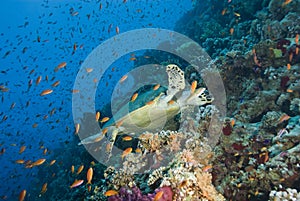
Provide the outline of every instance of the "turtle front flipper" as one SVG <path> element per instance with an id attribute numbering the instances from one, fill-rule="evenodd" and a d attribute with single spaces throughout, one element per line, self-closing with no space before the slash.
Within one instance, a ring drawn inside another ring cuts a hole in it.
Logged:
<path id="1" fill-rule="evenodd" d="M 177 65 L 173 64 L 169 64 L 166 68 L 166 71 L 168 75 L 168 80 L 169 84 L 166 97 L 163 98 L 163 99 L 166 103 L 172 99 L 176 93 L 183 90 L 185 87 L 185 82 L 184 73 Z"/>
<path id="2" fill-rule="evenodd" d="M 185 100 L 184 96 L 181 97 L 183 98 L 179 101 L 181 106 L 186 105 L 190 105 L 199 106 L 204 105 L 210 103 L 214 100 L 209 94 L 206 89 L 207 88 L 198 88 L 200 89 L 195 89 L 197 90 L 193 93 L 191 93 Z M 186 93 L 188 93 L 187 91 Z"/>

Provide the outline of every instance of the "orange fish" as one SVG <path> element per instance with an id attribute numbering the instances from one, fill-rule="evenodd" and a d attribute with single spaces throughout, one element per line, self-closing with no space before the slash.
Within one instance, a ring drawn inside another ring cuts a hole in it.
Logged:
<path id="1" fill-rule="evenodd" d="M 132 148 L 130 147 L 126 149 L 123 151 L 121 158 L 122 158 L 122 159 L 126 156 L 132 152 Z"/>
<path id="2" fill-rule="evenodd" d="M 167 104 L 171 105 L 175 103 L 175 101 L 173 100 L 171 100 L 167 102 L 169 103 Z"/>
<path id="3" fill-rule="evenodd" d="M 299 40 L 299 34 L 296 34 L 295 39 L 295 43 L 298 44 Z"/>
<path id="4" fill-rule="evenodd" d="M 284 114 L 280 117 L 279 122 L 280 123 L 281 123 L 288 120 L 289 118 L 290 120 L 290 116 L 286 114 Z"/>
<path id="5" fill-rule="evenodd" d="M 100 112 L 98 111 L 96 114 L 95 119 L 96 117 L 96 121 L 99 121 L 100 116 Z"/>
<path id="6" fill-rule="evenodd" d="M 119 82 L 121 83 L 125 81 L 127 79 L 128 75 L 124 75 L 124 77 L 123 75 Z"/>
<path id="7" fill-rule="evenodd" d="M 109 190 L 105 192 L 104 195 L 108 197 L 109 196 L 117 195 L 119 193 L 115 190 Z"/>
<path id="8" fill-rule="evenodd" d="M 134 102 L 138 96 L 138 93 L 134 93 L 132 97 L 131 98 L 131 102 Z"/>
<path id="9" fill-rule="evenodd" d="M 109 153 L 110 152 L 112 147 L 112 143 L 107 143 L 106 146 L 106 152 Z"/>
<path id="10" fill-rule="evenodd" d="M 191 89 L 191 94 L 193 94 L 194 93 L 197 86 L 197 81 L 196 80 L 192 82 Z"/>
<path id="11" fill-rule="evenodd" d="M 81 173 L 84 168 L 84 165 L 81 165 L 78 169 L 76 175 L 77 173 L 77 175 Z"/>
<path id="12" fill-rule="evenodd" d="M 287 70 L 290 70 L 291 68 L 291 64 L 289 62 L 287 65 Z"/>
<path id="13" fill-rule="evenodd" d="M 73 164 L 71 167 L 71 173 L 73 174 L 75 170 L 75 168 Z"/>
<path id="14" fill-rule="evenodd" d="M 49 164 L 51 167 L 56 161 L 56 160 L 52 160 Z"/>
<path id="15" fill-rule="evenodd" d="M 73 51 L 76 51 L 77 49 L 77 44 L 75 42 L 73 46 Z"/>
<path id="16" fill-rule="evenodd" d="M 25 160 L 21 159 L 17 160 L 16 159 L 15 163 L 20 164 L 24 164 L 25 162 Z"/>
<path id="17" fill-rule="evenodd" d="M 224 8 L 221 13 L 221 15 L 225 15 L 227 11 L 227 8 Z"/>
<path id="18" fill-rule="evenodd" d="M 102 131 L 103 136 L 104 135 L 108 132 L 108 128 L 104 128 Z"/>
<path id="19" fill-rule="evenodd" d="M 43 164 L 46 160 L 47 159 L 42 158 L 40 159 L 39 159 L 31 164 L 33 165 L 31 166 L 38 166 Z"/>
<path id="20" fill-rule="evenodd" d="M 151 105 L 155 103 L 156 102 L 152 100 L 152 101 L 147 102 L 146 105 Z"/>
<path id="21" fill-rule="evenodd" d="M 212 165 L 206 165 L 208 166 L 204 166 L 202 169 L 203 172 L 207 172 L 208 170 L 212 169 Z"/>
<path id="22" fill-rule="evenodd" d="M 26 147 L 25 145 L 24 145 L 20 147 L 19 154 L 23 153 L 25 151 Z"/>
<path id="23" fill-rule="evenodd" d="M 286 6 L 288 4 L 292 2 L 292 0 L 285 0 L 284 4 L 283 2 L 282 5 L 282 6 Z"/>
<path id="24" fill-rule="evenodd" d="M 109 117 L 105 117 L 103 118 L 102 118 L 100 122 L 103 123 L 107 122 L 110 118 Z"/>
<path id="25" fill-rule="evenodd" d="M 136 148 L 135 151 L 137 153 L 142 153 L 142 150 L 140 148 Z"/>
<path id="26" fill-rule="evenodd" d="M 24 201 L 26 194 L 26 190 L 22 190 L 19 195 L 19 201 Z"/>
<path id="27" fill-rule="evenodd" d="M 103 136 L 100 136 L 96 138 L 92 141 L 94 142 L 98 142 L 102 140 L 103 138 Z"/>
<path id="28" fill-rule="evenodd" d="M 74 89 L 72 89 L 72 93 L 78 93 L 79 91 L 80 90 Z"/>
<path id="29" fill-rule="evenodd" d="M 286 92 L 291 93 L 294 91 L 291 89 L 287 89 Z"/>
<path id="30" fill-rule="evenodd" d="M 128 60 L 133 61 L 137 60 L 136 57 L 129 57 L 131 58 Z"/>
<path id="31" fill-rule="evenodd" d="M 80 125 L 78 122 L 75 126 L 75 134 L 78 134 L 79 133 Z"/>
<path id="32" fill-rule="evenodd" d="M 158 89 L 159 89 L 160 85 L 161 84 L 158 84 L 154 86 L 153 89 L 154 91 Z"/>
<path id="33" fill-rule="evenodd" d="M 293 59 L 293 55 L 292 51 L 289 55 L 289 61 L 290 63 Z"/>
<path id="34" fill-rule="evenodd" d="M 231 119 L 230 124 L 232 128 L 235 124 L 235 120 L 233 119 Z"/>
<path id="35" fill-rule="evenodd" d="M 72 188 L 77 187 L 81 185 L 84 181 L 85 180 L 75 180 L 71 186 L 69 187 Z"/>
<path id="36" fill-rule="evenodd" d="M 130 136 L 126 136 L 121 139 L 124 141 L 131 141 L 132 139 L 132 137 Z"/>
<path id="37" fill-rule="evenodd" d="M 48 151 L 48 149 L 46 147 L 43 152 L 43 155 L 46 155 Z"/>
<path id="38" fill-rule="evenodd" d="M 39 193 L 44 194 L 47 190 L 47 183 L 44 183 L 41 189 L 41 192 Z"/>
<path id="39" fill-rule="evenodd" d="M 89 73 L 91 73 L 93 70 L 93 68 L 86 68 L 86 72 Z"/>
<path id="40" fill-rule="evenodd" d="M 93 175 L 93 168 L 90 167 L 88 170 L 87 175 L 87 184 L 91 184 L 91 182 Z"/>
<path id="41" fill-rule="evenodd" d="M 60 69 L 66 67 L 67 63 L 68 62 L 62 62 L 59 64 L 58 65 L 55 69 L 55 73 L 56 72 Z"/>
<path id="42" fill-rule="evenodd" d="M 123 123 L 123 121 L 121 120 L 116 123 L 116 127 L 119 128 Z"/>
<path id="43" fill-rule="evenodd" d="M 116 34 L 119 34 L 119 28 L 120 27 L 116 26 Z"/>
<path id="44" fill-rule="evenodd" d="M 50 86 L 54 87 L 58 86 L 60 83 L 60 81 L 57 81 L 55 82 Z"/>
<path id="45" fill-rule="evenodd" d="M 41 96 L 47 95 L 52 93 L 54 91 L 50 89 L 47 89 L 43 91 L 42 92 L 40 95 Z"/>
<path id="46" fill-rule="evenodd" d="M 158 191 L 153 200 L 153 201 L 157 201 L 161 198 L 162 198 L 164 192 L 163 191 L 159 191 L 159 193 Z"/>
<path id="47" fill-rule="evenodd" d="M 234 31 L 234 28 L 230 28 L 229 33 L 230 31 L 230 35 L 233 35 Z"/>
<path id="48" fill-rule="evenodd" d="M 42 76 L 38 76 L 38 78 L 36 80 L 36 84 L 37 86 L 40 82 L 42 78 Z"/>

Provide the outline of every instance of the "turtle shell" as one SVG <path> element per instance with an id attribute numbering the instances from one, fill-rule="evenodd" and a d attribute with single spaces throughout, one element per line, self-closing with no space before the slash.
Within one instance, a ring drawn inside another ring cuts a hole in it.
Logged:
<path id="1" fill-rule="evenodd" d="M 133 133 L 146 131 L 150 131 L 152 132 L 162 130 L 166 122 L 180 112 L 180 106 L 175 102 L 172 104 L 163 105 L 160 100 L 163 99 L 167 88 L 161 87 L 156 90 L 150 90 L 145 92 L 139 93 L 138 97 L 134 101 L 130 101 L 121 108 L 117 113 L 113 115 L 113 120 L 109 121 L 104 127 L 120 124 L 121 126 L 120 131 L 127 133 Z"/>

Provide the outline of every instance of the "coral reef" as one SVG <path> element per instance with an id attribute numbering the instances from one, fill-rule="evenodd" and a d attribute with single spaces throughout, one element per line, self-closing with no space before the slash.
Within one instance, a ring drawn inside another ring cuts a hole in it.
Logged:
<path id="1" fill-rule="evenodd" d="M 140 136 L 139 148 L 143 149 L 143 154 L 138 154 L 134 156 L 139 159 L 140 163 L 128 163 L 132 161 L 131 157 L 126 157 L 122 167 L 119 171 L 112 167 L 107 168 L 104 175 L 109 189 L 115 189 L 119 194 L 110 196 L 107 200 L 152 200 L 158 192 L 163 191 L 161 200 L 224 200 L 224 197 L 218 193 L 212 184 L 212 176 L 210 172 L 212 168 L 210 162 L 214 156 L 211 148 L 207 143 L 207 139 L 196 135 L 198 128 L 193 127 L 188 129 L 191 132 L 181 133 L 183 132 L 163 131 L 159 133 L 147 133 Z M 153 158 L 153 165 L 151 165 L 147 175 L 147 186 L 154 190 L 142 190 L 137 186 L 143 186 L 138 175 L 134 175 L 134 171 L 125 171 L 128 170 L 134 170 L 145 158 L 146 153 L 154 153 Z M 161 160 L 167 160 L 169 155 L 170 161 L 162 166 Z M 160 164 L 157 169 L 151 170 L 156 163 Z M 164 153 L 167 150 L 169 154 Z"/>
<path id="2" fill-rule="evenodd" d="M 177 25 L 178 30 L 201 44 L 208 54 L 214 59 L 211 63 L 216 66 L 214 70 L 220 73 L 225 85 L 227 101 L 223 100 L 222 104 L 227 106 L 227 117 L 223 119 L 219 114 L 226 112 L 218 110 L 218 105 L 207 105 L 196 108 L 192 113 L 196 116 L 185 116 L 184 111 L 169 122 L 165 130 L 152 133 L 150 132 L 138 133 L 132 146 L 134 150 L 123 159 L 118 156 L 113 156 L 112 161 L 121 161 L 120 167 L 109 167 L 105 170 L 97 164 L 94 168 L 102 174 L 93 182 L 91 191 L 82 186 L 70 193 L 65 189 L 66 197 L 85 197 L 85 200 L 153 200 L 159 192 L 163 192 L 159 201 L 174 200 L 261 200 L 299 200 L 300 160 L 300 74 L 299 70 L 300 60 L 299 44 L 300 22 L 299 1 L 260 0 L 250 1 L 224 1 L 210 0 L 208 1 L 195 1 L 194 9 L 188 13 Z M 146 51 L 147 60 L 140 56 L 134 64 L 139 65 L 147 63 L 177 63 L 185 70 L 186 81 L 190 83 L 194 80 L 198 80 L 198 87 L 206 85 L 201 76 L 205 76 L 205 72 L 199 73 L 194 67 L 175 57 L 167 57 L 167 53 Z M 193 56 L 194 43 L 187 43 L 175 49 L 179 53 Z M 72 179 L 82 179 L 82 175 L 76 176 L 60 170 L 56 176 Z M 209 131 L 214 125 L 215 121 L 222 121 L 221 128 L 215 128 L 217 135 L 209 136 Z M 58 179 L 49 184 L 49 187 L 63 183 L 68 186 L 69 182 Z M 127 148 L 121 139 L 117 142 L 121 150 Z M 110 189 L 116 193 L 108 197 L 103 196 Z M 54 200 L 58 191 L 50 191 Z M 75 154 L 84 155 L 77 150 Z M 89 119 L 95 119 L 93 115 Z"/>
<path id="3" fill-rule="evenodd" d="M 282 190 L 276 191 L 277 190 L 272 190 L 269 195 L 270 196 L 270 200 L 277 201 L 283 201 L 288 200 L 295 201 L 300 200 L 300 193 L 295 189 L 287 188 L 286 190 Z"/>

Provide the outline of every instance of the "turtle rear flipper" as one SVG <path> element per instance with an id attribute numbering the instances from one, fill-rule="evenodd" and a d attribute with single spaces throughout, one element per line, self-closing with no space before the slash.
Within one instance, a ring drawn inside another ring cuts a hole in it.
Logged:
<path id="1" fill-rule="evenodd" d="M 115 127 L 116 126 L 111 126 L 111 129 L 108 131 L 107 136 L 107 140 L 108 142 L 103 144 L 105 144 L 105 152 L 106 162 L 110 159 L 113 147 L 117 136 L 119 132 L 119 128 Z"/>
<path id="2" fill-rule="evenodd" d="M 101 133 L 97 133 L 97 134 L 90 136 L 82 140 L 77 144 L 80 145 L 84 145 L 93 143 L 101 141 L 104 137 L 105 136 Z"/>

